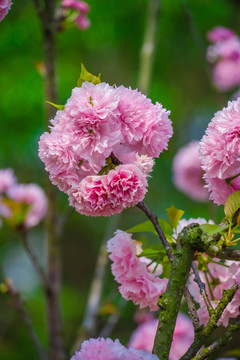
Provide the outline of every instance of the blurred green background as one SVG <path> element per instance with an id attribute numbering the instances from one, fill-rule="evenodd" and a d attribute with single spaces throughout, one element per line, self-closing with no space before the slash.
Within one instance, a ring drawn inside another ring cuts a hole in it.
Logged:
<path id="1" fill-rule="evenodd" d="M 176 190 L 172 182 L 172 160 L 179 147 L 194 139 L 200 140 L 215 111 L 225 106 L 231 94 L 220 94 L 212 86 L 208 68 L 200 47 L 205 51 L 208 44 L 205 37 L 207 31 L 217 25 L 228 26 L 240 34 L 240 2 L 227 0 L 189 0 L 185 2 L 176 0 L 163 0 L 157 33 L 156 48 L 151 86 L 149 96 L 171 111 L 171 119 L 173 123 L 174 135 L 169 144 L 169 150 L 164 152 L 157 161 L 149 186 L 146 202 L 159 217 L 166 218 L 166 208 L 172 204 L 185 211 L 185 217 L 211 217 L 216 221 L 220 220 L 223 214 L 223 207 L 217 208 L 212 204 L 195 202 Z M 0 145 L 0 168 L 13 167 L 20 182 L 44 184 L 45 173 L 43 165 L 37 156 L 38 139 L 44 130 L 43 81 L 36 65 L 43 61 L 42 41 L 39 24 L 32 2 L 28 0 L 14 1 L 11 10 L 0 24 Z M 93 75 L 102 72 L 102 80 L 112 84 L 130 86 L 136 89 L 139 73 L 139 54 L 143 38 L 148 0 L 121 1 L 107 0 L 89 0 L 91 27 L 84 32 L 74 28 L 59 33 L 57 37 L 57 74 L 60 103 L 64 104 L 69 97 L 79 75 L 81 61 Z M 63 237 L 63 280 L 62 305 L 64 316 L 65 339 L 66 349 L 70 351 L 83 317 L 89 289 L 99 248 L 107 228 L 112 220 L 107 218 L 88 218 L 74 212 L 68 221 Z M 7 275 L 12 277 L 22 293 L 40 339 L 46 344 L 46 328 L 43 293 L 16 234 L 4 227 L 0 232 L 0 282 Z M 0 360 L 39 359 L 18 314 L 8 306 L 8 298 L 0 293 Z M 113 332 L 112 337 L 119 337 L 122 342 L 126 344 L 135 325 L 131 319 L 135 307 L 130 303 L 124 306 L 119 322 Z M 145 220 L 137 207 L 124 211 L 120 218 L 118 227 L 124 230 Z M 31 240 L 44 266 L 46 249 L 42 224 L 31 231 Z M 117 286 L 114 282 L 108 266 L 103 298 L 105 302 L 118 302 Z M 59 208 L 62 213 L 68 208 L 67 197 L 59 192 Z M 193 24 L 188 23 L 185 15 L 186 11 L 191 11 Z M 99 330 L 105 319 L 104 316 L 99 319 Z M 193 39 L 192 32 L 197 33 L 198 43 Z"/>

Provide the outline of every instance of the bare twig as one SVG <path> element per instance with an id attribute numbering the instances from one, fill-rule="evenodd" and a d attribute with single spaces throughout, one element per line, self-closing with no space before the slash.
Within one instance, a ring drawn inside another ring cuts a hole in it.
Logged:
<path id="1" fill-rule="evenodd" d="M 146 204 L 142 201 L 135 205 L 140 209 L 142 210 L 152 223 L 163 245 L 169 259 L 171 263 L 173 262 L 174 258 L 173 252 L 159 224 L 157 216 L 151 212 L 151 211 Z"/>
<path id="2" fill-rule="evenodd" d="M 192 265 L 192 269 L 194 273 L 195 276 L 194 281 L 198 284 L 200 291 L 200 292 L 207 307 L 209 314 L 210 315 L 213 309 L 213 308 L 206 292 L 205 285 L 206 284 L 202 281 L 198 272 L 196 264 L 193 261 Z"/>
<path id="3" fill-rule="evenodd" d="M 32 340 L 35 347 L 38 352 L 41 359 L 42 360 L 48 360 L 47 355 L 39 340 L 33 327 L 32 321 L 28 313 L 25 308 L 24 303 L 19 292 L 18 291 L 14 286 L 11 280 L 9 279 L 5 279 L 5 284 L 6 292 L 9 296 L 11 298 L 11 302 L 10 305 L 18 312 L 27 328 L 29 335 Z"/>
<path id="4" fill-rule="evenodd" d="M 143 43 L 140 54 L 140 60 L 139 77 L 138 86 L 139 90 L 140 90 L 146 94 L 148 93 L 150 83 L 153 64 L 154 53 L 155 47 L 155 40 L 158 21 L 160 9 L 161 0 L 149 0 L 149 6 L 147 14 L 146 24 Z"/>
<path id="5" fill-rule="evenodd" d="M 33 249 L 30 244 L 28 238 L 27 233 L 28 232 L 24 229 L 20 231 L 23 244 L 26 251 L 32 263 L 32 264 L 36 271 L 40 279 L 45 290 L 46 292 L 48 288 L 48 284 L 46 275 L 42 269 L 40 265 L 37 257 Z"/>
<path id="6" fill-rule="evenodd" d="M 190 293 L 188 288 L 186 286 L 184 289 L 184 296 L 186 300 L 188 306 L 189 312 L 192 322 L 193 326 L 195 331 L 198 331 L 200 328 L 201 327 L 199 318 L 197 312 L 195 304 Z"/>

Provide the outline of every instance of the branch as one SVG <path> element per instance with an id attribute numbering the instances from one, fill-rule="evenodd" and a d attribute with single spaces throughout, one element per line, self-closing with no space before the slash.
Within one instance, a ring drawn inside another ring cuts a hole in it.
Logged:
<path id="1" fill-rule="evenodd" d="M 220 259 L 231 260 L 240 261 L 240 250 L 228 249 L 227 250 L 219 251 L 215 252 L 207 251 L 207 254 L 211 257 L 216 257 Z"/>
<path id="2" fill-rule="evenodd" d="M 5 283 L 4 283 L 7 295 L 11 298 L 11 302 L 10 305 L 18 312 L 26 326 L 30 337 L 34 343 L 35 347 L 38 352 L 41 359 L 42 360 L 48 360 L 47 355 L 39 340 L 33 327 L 33 325 L 30 317 L 24 306 L 24 303 L 19 292 L 17 290 L 13 285 L 12 281 L 9 279 L 5 279 Z"/>
<path id="3" fill-rule="evenodd" d="M 160 226 L 158 222 L 158 219 L 156 215 L 151 212 L 151 211 L 146 204 L 142 201 L 135 205 L 140 209 L 142 210 L 152 223 L 163 245 L 169 259 L 171 263 L 173 262 L 174 258 L 174 256 L 171 248 Z"/>
<path id="4" fill-rule="evenodd" d="M 21 229 L 20 232 L 23 244 L 26 251 L 32 263 L 32 264 L 36 271 L 42 283 L 45 290 L 46 292 L 48 288 L 48 285 L 47 278 L 40 265 L 37 257 L 29 242 L 27 235 L 27 233 L 25 229 Z"/>
<path id="5" fill-rule="evenodd" d="M 238 323 L 229 326 L 226 331 L 225 334 L 212 344 L 209 346 L 201 350 L 192 360 L 202 360 L 207 358 L 216 351 L 218 350 L 229 342 L 232 338 L 233 333 L 240 330 L 240 324 Z"/>
<path id="6" fill-rule="evenodd" d="M 139 76 L 138 87 L 142 92 L 146 94 L 148 93 L 152 70 L 155 46 L 155 40 L 158 21 L 160 10 L 160 6 L 161 0 L 149 0 L 149 6 L 147 14 L 146 24 L 143 43 L 140 54 Z"/>
<path id="7" fill-rule="evenodd" d="M 228 304 L 231 302 L 235 294 L 238 289 L 238 285 L 234 285 L 232 288 L 223 291 L 223 295 L 217 306 L 212 312 L 210 317 L 208 323 L 203 330 L 195 334 L 195 338 L 193 343 L 188 350 L 182 357 L 180 360 L 190 360 L 197 354 L 200 349 L 204 344 L 205 341 L 212 333 L 217 327 L 217 324 L 220 318 Z"/>
<path id="8" fill-rule="evenodd" d="M 199 330 L 201 326 L 200 323 L 200 321 L 197 312 L 196 307 L 190 292 L 189 293 L 189 289 L 185 286 L 184 291 L 184 296 L 186 300 L 188 306 L 189 312 L 192 322 L 194 329 L 195 332 Z"/>
<path id="9" fill-rule="evenodd" d="M 194 281 L 198 284 L 200 291 L 201 294 L 208 310 L 210 316 L 213 309 L 213 308 L 210 301 L 209 300 L 208 296 L 205 289 L 205 283 L 202 281 L 198 272 L 196 264 L 193 261 L 192 266 L 192 268 L 195 276 Z"/>

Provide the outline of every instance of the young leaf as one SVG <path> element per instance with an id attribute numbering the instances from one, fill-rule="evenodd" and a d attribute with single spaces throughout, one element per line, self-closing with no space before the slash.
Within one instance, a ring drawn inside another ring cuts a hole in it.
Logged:
<path id="1" fill-rule="evenodd" d="M 100 76 L 101 78 L 101 74 L 100 74 L 97 76 L 93 75 L 87 71 L 83 64 L 81 64 L 81 72 L 77 82 L 77 86 L 80 87 L 82 86 L 83 82 L 87 81 L 93 83 L 95 85 L 101 83 Z"/>
<path id="2" fill-rule="evenodd" d="M 148 221 L 144 222 L 133 227 L 125 231 L 130 233 L 147 232 L 151 232 L 155 234 L 157 234 L 157 233 L 153 225 L 149 219 Z M 166 220 L 162 219 L 158 219 L 159 224 L 161 227 L 164 234 L 172 236 L 173 230 L 172 225 Z"/>
<path id="3" fill-rule="evenodd" d="M 220 226 L 215 224 L 203 224 L 199 226 L 201 227 L 200 228 L 205 232 L 211 236 L 215 234 L 228 229 L 230 225 L 229 224 L 225 225 L 225 224 Z"/>
<path id="4" fill-rule="evenodd" d="M 232 193 L 228 198 L 225 204 L 224 208 L 224 212 L 228 220 L 232 221 L 233 218 L 235 214 L 240 207 L 240 191 L 235 191 L 237 192 Z"/>
<path id="5" fill-rule="evenodd" d="M 63 105 L 58 105 L 48 101 L 44 101 L 47 103 L 51 105 L 59 110 L 64 110 L 65 106 Z"/>
<path id="6" fill-rule="evenodd" d="M 184 211 L 176 208 L 174 205 L 170 205 L 172 206 L 169 208 L 167 208 L 167 211 L 169 219 L 173 227 L 174 228 L 176 229 L 178 224 L 184 213 Z"/>

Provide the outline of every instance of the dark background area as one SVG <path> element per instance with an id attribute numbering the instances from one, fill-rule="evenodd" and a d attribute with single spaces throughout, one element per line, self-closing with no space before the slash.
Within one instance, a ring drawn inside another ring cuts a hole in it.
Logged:
<path id="1" fill-rule="evenodd" d="M 172 161 L 177 149 L 194 139 L 200 140 L 213 114 L 227 104 L 231 94 L 220 94 L 213 87 L 209 70 L 203 53 L 207 49 L 206 31 L 217 25 L 227 26 L 240 34 L 240 1 L 214 0 L 189 1 L 163 0 L 159 20 L 152 80 L 149 96 L 171 111 L 174 133 L 169 143 L 169 150 L 164 152 L 157 161 L 149 183 L 149 190 L 145 200 L 151 209 L 161 218 L 166 218 L 166 208 L 172 204 L 185 211 L 184 217 L 202 217 L 216 221 L 220 221 L 223 215 L 223 207 L 218 208 L 212 204 L 195 202 L 176 190 L 172 181 Z M 43 59 L 42 42 L 39 24 L 32 2 L 25 0 L 19 1 L 15 0 L 8 15 L 0 24 L 0 168 L 12 167 L 19 181 L 27 183 L 34 182 L 44 186 L 45 170 L 37 155 L 38 140 L 44 129 L 43 78 L 37 69 Z M 60 104 L 64 104 L 70 95 L 79 75 L 81 61 L 92 74 L 102 73 L 102 80 L 111 84 L 130 86 L 136 89 L 139 72 L 139 54 L 143 38 L 147 5 L 147 0 L 100 0 L 89 0 L 91 27 L 84 32 L 74 28 L 59 33 L 57 37 L 57 74 Z M 114 221 L 108 218 L 89 218 L 74 212 L 67 223 L 62 239 L 63 255 L 63 283 L 62 300 L 66 345 L 67 351 L 71 349 L 83 316 L 88 293 L 99 248 L 107 229 Z M 21 242 L 16 234 L 4 226 L 0 231 L 0 282 L 6 276 L 11 276 L 22 293 L 40 339 L 46 344 L 46 328 L 43 293 L 32 268 L 22 248 Z M 8 305 L 8 298 L 0 293 L 0 360 L 22 360 L 38 358 L 27 332 L 18 315 Z M 135 307 L 129 302 L 123 309 L 119 322 L 112 335 L 126 344 L 135 325 L 131 319 Z M 119 227 L 124 230 L 146 220 L 136 207 L 125 211 L 118 217 Z M 39 226 L 31 230 L 31 240 L 44 266 L 46 248 L 44 241 L 43 225 Z M 108 266 L 103 298 L 103 302 L 116 304 L 119 300 L 117 286 L 114 282 Z M 67 196 L 59 192 L 59 209 L 62 213 L 68 209 Z M 192 23 L 186 17 L 186 10 L 192 13 Z M 145 237 L 147 241 L 157 242 L 156 238 Z M 102 316 L 99 321 L 101 326 L 107 316 Z M 197 34 L 197 42 L 192 34 Z"/>

